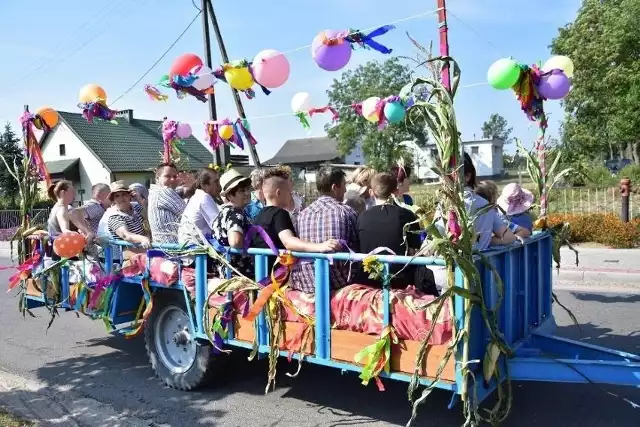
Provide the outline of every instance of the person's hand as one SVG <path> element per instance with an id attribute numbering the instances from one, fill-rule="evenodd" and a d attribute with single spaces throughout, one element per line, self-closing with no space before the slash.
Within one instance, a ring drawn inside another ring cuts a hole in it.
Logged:
<path id="1" fill-rule="evenodd" d="M 193 185 L 196 181 L 195 176 L 189 173 L 183 172 L 182 172 L 178 174 L 178 179 L 179 185 L 186 187 L 189 187 Z"/>
<path id="2" fill-rule="evenodd" d="M 150 239 L 145 236 L 144 235 L 141 239 L 140 244 L 144 249 L 148 249 L 151 248 L 152 245 Z"/>
<path id="3" fill-rule="evenodd" d="M 96 240 L 96 236 L 95 233 L 91 232 L 85 236 L 85 237 L 87 244 L 92 244 Z"/>
<path id="4" fill-rule="evenodd" d="M 334 252 L 340 250 L 342 247 L 342 245 L 338 240 L 334 239 L 329 239 L 321 244 L 321 248 L 322 248 L 321 252 L 325 253 L 326 252 Z"/>
<path id="5" fill-rule="evenodd" d="M 139 193 L 135 191 L 131 191 L 131 195 L 133 199 L 141 205 L 143 205 L 144 201 L 144 199 Z"/>

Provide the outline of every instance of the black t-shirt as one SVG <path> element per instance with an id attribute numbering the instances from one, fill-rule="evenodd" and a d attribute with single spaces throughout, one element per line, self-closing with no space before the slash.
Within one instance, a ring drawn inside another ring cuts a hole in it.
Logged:
<path id="1" fill-rule="evenodd" d="M 295 235 L 295 230 L 289 213 L 285 210 L 281 208 L 273 206 L 265 206 L 253 220 L 254 224 L 262 227 L 270 238 L 277 249 L 286 249 L 279 237 L 279 233 L 285 230 L 290 230 Z M 253 247 L 260 248 L 269 248 L 268 244 L 264 240 L 260 234 L 256 234 L 253 240 Z M 268 261 L 269 269 L 273 266 L 276 258 L 270 256 Z"/>
<path id="2" fill-rule="evenodd" d="M 403 230 L 405 225 L 414 222 L 417 218 L 413 212 L 393 204 L 377 205 L 361 213 L 358 219 L 358 234 L 361 253 L 368 253 L 379 247 L 386 247 L 392 250 L 396 255 L 404 255 L 407 248 L 419 249 L 421 245 L 419 234 L 407 232 L 407 246 L 403 241 L 404 237 Z M 402 288 L 409 284 L 414 284 L 415 268 L 408 267 L 398 276 L 394 280 L 391 285 L 395 288 Z M 368 274 L 363 272 L 357 277 L 361 283 L 380 288 L 381 283 L 368 278 Z M 403 265 L 399 264 L 392 264 L 389 272 L 393 274 L 402 269 Z M 419 225 L 416 223 L 409 226 L 409 231 L 419 231 Z"/>

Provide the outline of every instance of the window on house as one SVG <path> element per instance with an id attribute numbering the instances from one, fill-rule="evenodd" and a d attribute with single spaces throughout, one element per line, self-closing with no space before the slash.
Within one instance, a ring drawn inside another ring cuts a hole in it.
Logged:
<path id="1" fill-rule="evenodd" d="M 479 147 L 477 146 L 472 146 L 471 149 L 472 154 L 476 154 L 475 155 L 479 154 Z"/>
<path id="2" fill-rule="evenodd" d="M 356 161 L 355 160 L 354 165 L 360 165 L 360 162 Z"/>
<path id="3" fill-rule="evenodd" d="M 59 147 L 59 155 L 62 156 L 66 156 L 66 148 L 65 144 L 60 144 Z"/>
<path id="4" fill-rule="evenodd" d="M 437 158 L 438 154 L 438 153 L 437 149 L 431 149 L 431 157 L 433 158 Z"/>

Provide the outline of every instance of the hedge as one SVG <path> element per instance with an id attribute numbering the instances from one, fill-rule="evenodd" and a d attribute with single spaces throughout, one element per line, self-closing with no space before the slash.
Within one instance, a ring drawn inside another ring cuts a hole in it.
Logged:
<path id="1" fill-rule="evenodd" d="M 633 248 L 640 245 L 640 222 L 638 219 L 628 223 L 622 222 L 618 216 L 614 214 L 595 214 L 554 214 L 549 216 L 549 224 L 552 226 L 562 222 L 569 222 L 571 229 L 569 240 L 572 243 L 594 242 L 614 248 Z"/>

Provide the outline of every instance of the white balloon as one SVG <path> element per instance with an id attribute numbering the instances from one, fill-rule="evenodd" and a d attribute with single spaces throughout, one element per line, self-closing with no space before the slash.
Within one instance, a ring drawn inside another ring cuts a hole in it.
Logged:
<path id="1" fill-rule="evenodd" d="M 549 72 L 555 69 L 561 69 L 568 78 L 572 78 L 574 73 L 574 66 L 573 61 L 569 58 L 565 56 L 561 55 L 553 56 L 546 61 L 542 68 L 542 72 Z"/>
<path id="2" fill-rule="evenodd" d="M 291 107 L 294 113 L 302 112 L 306 112 L 311 109 L 310 98 L 309 93 L 305 92 L 299 92 L 294 95 L 291 101 Z"/>
<path id="3" fill-rule="evenodd" d="M 210 74 L 214 71 L 212 69 L 206 66 L 202 66 L 198 72 L 197 75 L 199 76 L 205 74 Z"/>
<path id="4" fill-rule="evenodd" d="M 211 74 L 201 74 L 203 75 L 199 75 L 192 85 L 194 88 L 201 91 L 206 89 L 212 86 L 215 82 L 215 77 Z"/>
<path id="5" fill-rule="evenodd" d="M 374 122 L 378 121 L 378 113 L 376 107 L 381 98 L 377 97 L 371 97 L 362 102 L 362 116 L 366 118 L 369 121 Z"/>

